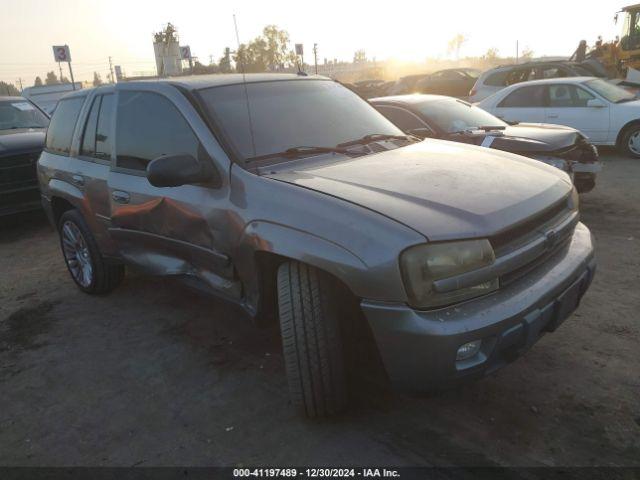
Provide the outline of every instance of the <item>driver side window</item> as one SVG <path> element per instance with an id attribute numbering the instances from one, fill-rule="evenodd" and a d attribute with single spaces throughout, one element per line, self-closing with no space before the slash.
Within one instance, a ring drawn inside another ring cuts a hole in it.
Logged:
<path id="1" fill-rule="evenodd" d="M 198 160 L 200 147 L 199 141 L 182 115 L 174 105 L 165 97 L 157 93 L 136 91 L 121 91 L 119 95 L 118 102 L 116 132 L 116 167 L 132 170 L 145 171 L 148 163 L 159 156 L 168 155 L 189 154 Z"/>

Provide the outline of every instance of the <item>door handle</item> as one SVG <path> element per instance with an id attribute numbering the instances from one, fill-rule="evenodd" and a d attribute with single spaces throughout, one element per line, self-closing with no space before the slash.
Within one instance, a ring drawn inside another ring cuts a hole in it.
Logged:
<path id="1" fill-rule="evenodd" d="M 558 118 L 558 115 L 556 114 L 550 114 L 549 113 L 548 118 Z"/>
<path id="2" fill-rule="evenodd" d="M 127 192 L 119 191 L 118 192 L 117 190 L 112 192 L 112 199 L 117 203 L 124 204 L 128 204 L 130 200 L 130 196 Z"/>
<path id="3" fill-rule="evenodd" d="M 73 184 L 77 185 L 78 186 L 84 186 L 85 181 L 83 176 L 77 174 L 73 174 L 71 178 Z"/>

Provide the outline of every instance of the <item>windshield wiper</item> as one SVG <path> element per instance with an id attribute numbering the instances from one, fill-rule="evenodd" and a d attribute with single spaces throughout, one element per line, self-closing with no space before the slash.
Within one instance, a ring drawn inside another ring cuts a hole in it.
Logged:
<path id="1" fill-rule="evenodd" d="M 416 137 L 404 135 L 378 134 L 369 134 L 357 139 L 341 143 L 336 146 L 339 147 L 346 147 L 356 145 L 365 145 L 376 141 L 385 140 L 390 140 L 394 139 L 399 140 L 411 140 Z"/>
<path id="2" fill-rule="evenodd" d="M 349 153 L 347 149 L 343 148 L 335 147 L 309 146 L 300 146 L 296 147 L 292 147 L 280 152 L 277 152 L 248 158 L 244 161 L 247 163 L 272 158 L 297 158 L 309 155 L 325 153 L 338 153 L 345 154 Z"/>

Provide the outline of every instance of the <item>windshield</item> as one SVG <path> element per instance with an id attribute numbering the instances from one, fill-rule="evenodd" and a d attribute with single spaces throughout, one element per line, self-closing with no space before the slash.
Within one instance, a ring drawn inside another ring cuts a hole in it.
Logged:
<path id="1" fill-rule="evenodd" d="M 360 138 L 368 134 L 403 135 L 401 131 L 377 111 L 350 90 L 335 82 L 326 80 L 287 80 L 250 83 L 246 83 L 249 105 L 245 93 L 245 85 L 240 84 L 202 89 L 199 94 L 206 110 L 241 160 L 278 153 L 298 146 L 334 147 L 339 144 Z"/>
<path id="2" fill-rule="evenodd" d="M 583 83 L 595 92 L 603 97 L 607 100 L 613 103 L 619 103 L 636 99 L 635 95 L 622 88 L 600 79 L 593 79 Z"/>
<path id="3" fill-rule="evenodd" d="M 48 118 L 39 110 L 28 101 L 20 99 L 5 101 L 7 100 L 0 101 L 0 130 L 18 129 L 27 128 L 46 128 L 49 122 Z"/>
<path id="4" fill-rule="evenodd" d="M 425 102 L 419 105 L 418 108 L 427 121 L 433 124 L 446 133 L 452 133 L 480 127 L 488 127 L 492 126 L 501 127 L 507 126 L 506 123 L 478 107 L 473 106 L 465 102 L 459 100 L 443 98 L 442 99 Z"/>

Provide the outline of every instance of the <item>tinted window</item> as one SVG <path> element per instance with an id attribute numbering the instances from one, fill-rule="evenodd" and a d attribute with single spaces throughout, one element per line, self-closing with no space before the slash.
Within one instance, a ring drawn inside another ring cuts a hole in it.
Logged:
<path id="1" fill-rule="evenodd" d="M 523 82 L 529 80 L 532 74 L 533 70 L 530 68 L 523 68 L 514 70 L 507 75 L 506 80 L 506 85 L 510 85 Z"/>
<path id="2" fill-rule="evenodd" d="M 10 129 L 33 128 L 46 128 L 49 122 L 47 117 L 31 103 L 23 99 L 15 99 L 17 100 L 0 101 L 0 130 Z"/>
<path id="3" fill-rule="evenodd" d="M 120 92 L 118 101 L 117 120 L 117 139 L 116 150 L 117 158 L 116 162 L 118 167 L 139 170 L 145 170 L 148 162 L 162 155 L 183 154 L 189 154 L 198 159 L 199 141 L 175 106 L 166 98 L 158 94 L 147 92 Z"/>
<path id="4" fill-rule="evenodd" d="M 93 156 L 95 152 L 95 134 L 98 116 L 100 101 L 100 97 L 96 96 L 93 101 L 89 115 L 84 130 L 81 150 L 80 155 Z"/>
<path id="5" fill-rule="evenodd" d="M 489 75 L 484 82 L 485 85 L 492 86 L 506 86 L 506 78 L 509 72 L 507 71 L 499 71 L 501 72 L 496 72 Z"/>
<path id="6" fill-rule="evenodd" d="M 415 115 L 401 108 L 385 106 L 378 107 L 378 109 L 384 116 L 405 132 L 419 128 L 425 128 L 425 124 L 418 119 Z"/>
<path id="7" fill-rule="evenodd" d="M 112 127 L 113 103 L 113 94 L 107 94 L 102 97 L 98 119 L 97 123 L 95 156 L 98 158 L 109 160 L 111 156 L 112 148 L 112 135 L 111 131 Z"/>
<path id="8" fill-rule="evenodd" d="M 575 87 L 574 85 L 549 85 L 549 107 L 586 107 L 589 100 L 596 98 L 584 89 Z"/>
<path id="9" fill-rule="evenodd" d="M 546 103 L 545 96 L 545 88 L 542 86 L 526 86 L 517 89 L 508 95 L 498 106 L 503 108 L 516 107 L 544 107 Z"/>
<path id="10" fill-rule="evenodd" d="M 53 153 L 69 154 L 72 137 L 80 110 L 86 97 L 75 97 L 68 99 L 64 99 L 59 102 L 54 113 L 47 133 L 46 148 Z"/>
<path id="11" fill-rule="evenodd" d="M 314 146 L 333 147 L 340 143 L 360 138 L 371 133 L 402 135 L 401 131 L 370 105 L 348 89 L 337 83 L 325 80 L 288 80 L 250 83 L 245 86 L 241 85 L 207 88 L 199 92 L 205 108 L 239 156 L 245 159 L 252 157 L 278 153 L 290 148 L 300 146 Z M 247 94 L 251 115 L 251 123 L 248 115 Z"/>

